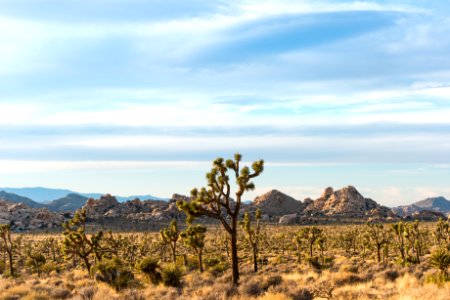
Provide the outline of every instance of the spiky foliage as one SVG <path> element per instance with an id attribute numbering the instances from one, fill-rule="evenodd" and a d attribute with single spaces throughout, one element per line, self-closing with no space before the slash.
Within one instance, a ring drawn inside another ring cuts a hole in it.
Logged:
<path id="1" fill-rule="evenodd" d="M 445 281 L 449 280 L 448 268 L 450 267 L 450 252 L 446 249 L 441 248 L 434 252 L 430 257 L 430 264 L 431 266 L 440 270 L 440 275 L 441 280 Z"/>
<path id="2" fill-rule="evenodd" d="M 254 272 L 258 272 L 258 265 L 257 263 L 259 251 L 260 229 L 261 212 L 258 208 L 255 213 L 255 217 L 256 225 L 252 226 L 249 213 L 247 211 L 244 215 L 244 217 L 240 224 L 244 230 L 246 239 L 251 246 L 253 255 Z"/>
<path id="3" fill-rule="evenodd" d="M 383 225 L 384 224 L 374 223 L 367 223 L 367 227 L 368 237 L 371 244 L 376 250 L 377 256 L 377 260 L 380 264 L 381 260 L 381 253 L 384 245 L 389 242 L 389 236 Z"/>
<path id="4" fill-rule="evenodd" d="M 400 222 L 393 224 L 392 225 L 392 231 L 394 234 L 394 239 L 395 243 L 400 255 L 401 263 L 404 264 L 406 263 L 406 243 L 404 233 L 406 229 L 406 225 L 405 223 L 400 221 Z"/>
<path id="5" fill-rule="evenodd" d="M 154 257 L 146 257 L 142 259 L 138 265 L 138 269 L 148 277 L 153 284 L 158 284 L 161 280 L 161 276 L 159 262 L 158 260 L 153 258 Z"/>
<path id="6" fill-rule="evenodd" d="M 313 258 L 313 251 L 314 245 L 317 241 L 323 234 L 323 230 L 315 226 L 311 226 L 313 227 L 308 227 L 302 228 L 300 232 L 299 231 L 298 236 L 301 240 L 305 241 L 308 246 L 309 252 L 309 256 Z"/>
<path id="7" fill-rule="evenodd" d="M 441 247 L 445 247 L 450 250 L 450 225 L 448 220 L 445 221 L 441 218 L 439 218 L 438 223 L 437 221 L 435 232 L 434 230 L 434 235 L 436 238 L 439 246 Z"/>
<path id="8" fill-rule="evenodd" d="M 200 272 L 203 272 L 203 262 L 202 257 L 205 244 L 205 234 L 207 229 L 205 226 L 197 225 L 190 225 L 187 229 L 180 234 L 184 244 L 193 249 L 196 254 L 198 258 L 198 265 Z"/>
<path id="9" fill-rule="evenodd" d="M 169 226 L 165 228 L 160 231 L 160 235 L 163 242 L 171 246 L 172 254 L 173 263 L 175 264 L 176 262 L 176 254 L 177 242 L 179 238 L 180 233 L 178 229 L 177 221 L 174 218 L 169 225 Z"/>
<path id="10" fill-rule="evenodd" d="M 103 232 L 101 231 L 89 237 L 86 233 L 86 210 L 79 210 L 75 213 L 74 217 L 63 225 L 65 231 L 63 232 L 62 251 L 63 255 L 66 260 L 80 258 L 83 262 L 90 275 L 94 257 L 98 261 L 102 259 L 100 242 L 103 236 Z"/>
<path id="11" fill-rule="evenodd" d="M 404 229 L 404 235 L 407 242 L 406 245 L 406 250 L 407 258 L 408 262 L 416 263 L 420 263 L 420 257 L 422 254 L 423 245 L 422 236 L 422 232 L 420 231 L 419 224 L 421 223 L 417 220 L 413 223 L 407 224 Z"/>
<path id="12" fill-rule="evenodd" d="M 15 245 L 11 237 L 11 228 L 9 224 L 1 224 L 0 227 L 0 250 L 6 253 L 8 257 L 9 267 L 9 275 L 14 277 L 15 273 L 13 259 L 14 255 Z"/>
<path id="13" fill-rule="evenodd" d="M 230 236 L 231 243 L 232 271 L 233 282 L 236 286 L 239 282 L 238 250 L 237 245 L 238 219 L 243 195 L 246 191 L 252 190 L 256 187 L 251 180 L 261 174 L 264 168 L 264 160 L 259 160 L 252 163 L 252 172 L 249 167 L 245 166 L 241 168 L 241 162 L 242 156 L 236 153 L 233 160 L 230 159 L 226 161 L 222 158 L 218 158 L 213 162 L 213 166 L 210 172 L 206 174 L 207 182 L 207 187 L 192 190 L 190 202 L 181 200 L 177 202 L 178 207 L 186 213 L 190 222 L 197 217 L 206 216 L 213 218 L 218 219 Z M 231 198 L 231 186 L 228 171 L 232 172 L 236 180 L 237 190 L 235 194 L 235 203 Z"/>

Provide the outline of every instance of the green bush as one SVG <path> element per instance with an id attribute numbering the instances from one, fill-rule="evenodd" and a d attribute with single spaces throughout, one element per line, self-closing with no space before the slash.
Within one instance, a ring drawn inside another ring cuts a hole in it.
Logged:
<path id="1" fill-rule="evenodd" d="M 181 285 L 181 281 L 183 274 L 181 270 L 175 265 L 171 264 L 162 269 L 161 273 L 162 277 L 162 281 L 165 286 L 176 287 L 180 287 Z"/>
<path id="2" fill-rule="evenodd" d="M 123 289 L 129 287 L 134 279 L 134 274 L 130 270 L 126 268 L 120 260 L 116 259 L 110 260 L 104 260 L 97 264 L 93 270 L 95 275 L 95 279 L 106 283 L 118 291 Z"/>
<path id="3" fill-rule="evenodd" d="M 138 264 L 138 269 L 148 277 L 153 284 L 158 284 L 161 280 L 161 274 L 159 271 L 159 264 L 158 260 L 151 257 L 146 257 L 140 261 L 139 266 Z"/>

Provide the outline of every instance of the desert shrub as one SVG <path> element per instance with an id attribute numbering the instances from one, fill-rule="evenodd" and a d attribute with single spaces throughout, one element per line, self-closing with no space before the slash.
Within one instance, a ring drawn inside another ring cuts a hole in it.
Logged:
<path id="1" fill-rule="evenodd" d="M 49 261 L 48 261 L 40 267 L 41 272 L 46 275 L 48 275 L 53 272 L 57 272 L 58 273 L 60 272 L 60 268 L 55 262 Z"/>
<path id="2" fill-rule="evenodd" d="M 106 283 L 112 287 L 117 291 L 128 287 L 134 279 L 134 274 L 126 267 L 123 264 L 120 260 L 116 259 L 110 260 L 104 260 L 97 264 L 93 270 L 95 274 L 95 279 Z"/>
<path id="3" fill-rule="evenodd" d="M 263 292 L 264 294 L 264 290 L 261 286 L 260 282 L 256 280 L 250 280 L 243 282 L 239 287 L 239 293 L 246 296 L 255 297 L 260 296 Z"/>
<path id="4" fill-rule="evenodd" d="M 310 257 L 306 258 L 307 263 L 311 266 L 315 268 L 320 270 L 322 267 L 321 263 L 319 262 L 319 258 L 315 256 L 314 257 Z"/>
<path id="5" fill-rule="evenodd" d="M 279 275 L 270 275 L 265 281 L 264 286 L 265 284 L 265 289 L 267 289 L 271 287 L 277 286 L 281 284 L 283 280 L 281 276 Z"/>
<path id="6" fill-rule="evenodd" d="M 57 289 L 53 289 L 50 293 L 50 296 L 55 299 L 68 299 L 71 295 L 71 291 L 67 289 L 63 288 L 55 288 Z"/>
<path id="7" fill-rule="evenodd" d="M 332 285 L 330 281 L 324 280 L 322 280 L 318 282 L 313 286 L 312 291 L 313 296 L 316 297 L 328 299 L 332 298 L 332 293 L 334 289 L 334 286 Z"/>
<path id="8" fill-rule="evenodd" d="M 435 268 L 439 270 L 439 274 L 437 275 L 436 280 L 441 282 L 445 282 L 450 280 L 450 277 L 448 273 L 448 269 L 450 265 L 450 252 L 446 249 L 439 249 L 433 253 L 430 257 L 430 265 Z"/>
<path id="9" fill-rule="evenodd" d="M 95 295 L 97 292 L 97 288 L 94 286 L 85 286 L 87 287 L 82 287 L 78 292 L 79 295 L 81 299 L 86 300 L 93 300 Z"/>
<path id="10" fill-rule="evenodd" d="M 159 271 L 159 264 L 158 260 L 151 257 L 147 257 L 143 259 L 142 259 L 138 266 L 138 269 L 148 277 L 153 284 L 158 284 L 161 280 L 161 274 Z"/>
<path id="11" fill-rule="evenodd" d="M 400 275 L 398 271 L 396 270 L 386 270 L 380 273 L 380 275 L 385 279 L 391 281 L 395 281 Z"/>
<path id="12" fill-rule="evenodd" d="M 135 289 L 130 289 L 132 290 L 128 290 L 123 296 L 123 299 L 132 300 L 144 300 L 146 299 L 143 293 L 142 292 Z"/>
<path id="13" fill-rule="evenodd" d="M 347 285 L 351 285 L 365 281 L 364 279 L 357 275 L 353 274 L 344 274 L 344 275 L 334 281 L 334 284 L 339 287 L 340 286 Z"/>
<path id="14" fill-rule="evenodd" d="M 176 287 L 180 287 L 181 285 L 181 281 L 183 274 L 183 273 L 176 265 L 172 264 L 165 267 L 161 270 L 162 280 L 162 281 L 165 286 Z"/>

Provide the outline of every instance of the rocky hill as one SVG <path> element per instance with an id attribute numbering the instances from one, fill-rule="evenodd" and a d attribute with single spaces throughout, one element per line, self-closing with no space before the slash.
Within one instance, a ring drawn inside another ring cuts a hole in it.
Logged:
<path id="1" fill-rule="evenodd" d="M 41 230 L 59 228 L 64 220 L 63 214 L 54 213 L 44 208 L 33 208 L 21 203 L 16 203 L 0 200 L 0 224 L 10 224 L 12 229 L 16 231 Z"/>
<path id="2" fill-rule="evenodd" d="M 312 203 L 305 209 L 305 212 L 312 213 L 321 213 L 326 215 L 341 214 L 348 214 L 365 215 L 370 212 L 379 208 L 383 208 L 373 200 L 368 198 L 364 198 L 357 190 L 354 186 L 348 186 L 336 191 L 335 191 L 330 187 L 326 188 L 322 195 Z M 386 212 L 390 211 L 386 206 Z"/>
<path id="3" fill-rule="evenodd" d="M 255 198 L 253 202 L 249 204 L 249 209 L 260 209 L 263 214 L 267 215 L 271 218 L 275 216 L 279 217 L 288 214 L 296 213 L 300 213 L 306 206 L 305 204 L 277 190 L 272 190 L 264 194 Z"/>
<path id="4" fill-rule="evenodd" d="M 354 220 L 371 220 L 386 221 L 399 219 L 389 208 L 380 205 L 373 200 L 362 196 L 354 186 L 348 186 L 335 191 L 330 187 L 326 188 L 320 197 L 313 201 L 306 199 L 303 203 L 309 203 L 301 213 L 286 215 L 279 219 L 281 224 L 290 224 L 303 223 L 305 224 L 317 222 L 342 222 Z"/>
<path id="5" fill-rule="evenodd" d="M 44 206 L 50 210 L 55 211 L 75 211 L 85 205 L 85 204 L 88 199 L 88 198 L 75 193 L 71 193 L 66 196 L 56 200 L 54 200 Z"/>
<path id="6" fill-rule="evenodd" d="M 7 192 L 2 190 L 1 192 L 0 190 L 0 200 L 17 203 L 22 203 L 30 207 L 36 208 L 40 208 L 45 207 L 45 205 L 34 201 L 33 200 L 26 197 L 20 196 L 16 194 Z"/>
<path id="7" fill-rule="evenodd" d="M 442 213 L 447 216 L 450 215 L 450 201 L 443 197 L 435 197 L 431 198 L 428 198 L 424 200 L 414 203 L 410 205 L 396 207 L 392 208 L 393 212 L 403 217 L 412 216 L 416 213 L 426 210 L 438 212 Z"/>

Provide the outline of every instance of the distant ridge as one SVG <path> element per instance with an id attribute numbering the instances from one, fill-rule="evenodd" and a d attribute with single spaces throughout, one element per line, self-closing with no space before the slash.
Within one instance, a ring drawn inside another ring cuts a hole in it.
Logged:
<path id="1" fill-rule="evenodd" d="M 40 208 L 45 207 L 45 205 L 34 201 L 26 197 L 20 196 L 16 194 L 3 191 L 0 191 L 0 200 L 16 203 L 22 203 L 30 207 L 35 208 Z"/>
<path id="2" fill-rule="evenodd" d="M 97 199 L 101 197 L 105 193 L 82 193 L 66 189 L 60 189 L 40 187 L 36 187 L 14 188 L 6 187 L 4 188 L 0 188 L 0 191 L 4 191 L 8 193 L 12 193 L 17 195 L 31 199 L 35 202 L 42 203 L 46 203 L 66 197 L 71 194 L 77 194 L 89 198 L 93 198 Z M 169 199 L 160 198 L 150 195 L 133 195 L 129 196 L 114 196 L 120 202 L 124 202 L 128 200 L 132 200 L 138 198 L 142 200 L 163 200 L 168 201 Z"/>
<path id="3" fill-rule="evenodd" d="M 445 198 L 441 196 L 439 197 L 433 197 L 422 200 L 414 203 L 410 205 L 400 206 L 392 208 L 393 212 L 403 217 L 415 215 L 413 214 L 426 210 L 438 212 L 442 213 L 446 215 L 450 215 L 450 201 Z"/>

